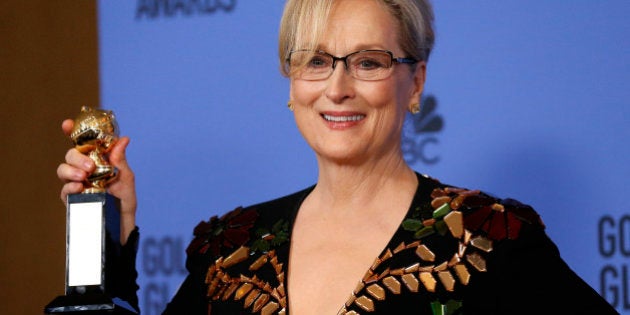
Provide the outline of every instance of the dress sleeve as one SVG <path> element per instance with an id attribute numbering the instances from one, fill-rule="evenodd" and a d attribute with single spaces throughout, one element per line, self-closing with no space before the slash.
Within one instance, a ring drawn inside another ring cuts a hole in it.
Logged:
<path id="1" fill-rule="evenodd" d="M 107 287 L 120 304 L 124 304 L 133 308 L 140 314 L 137 292 L 139 289 L 137 282 L 138 273 L 136 267 L 136 259 L 139 240 L 139 230 L 137 226 L 131 233 L 126 244 L 122 246 L 118 245 L 113 247 L 115 249 L 108 254 L 111 256 L 107 258 L 116 263 L 108 266 L 107 274 L 112 276 L 107 279 Z M 189 273 L 173 298 L 168 304 L 163 314 L 185 314 L 189 315 L 204 314 L 210 314 L 208 306 L 205 299 L 205 284 L 204 282 L 208 258 L 197 254 L 193 254 L 187 256 L 186 267 Z"/>
<path id="2" fill-rule="evenodd" d="M 107 260 L 114 262 L 106 265 L 106 286 L 107 290 L 112 296 L 117 304 L 121 304 L 125 307 L 131 307 L 139 313 L 139 307 L 137 293 L 139 287 L 136 282 L 138 275 L 136 268 L 136 257 L 139 239 L 139 230 L 137 226 L 130 234 L 125 245 L 116 244 L 112 244 L 113 250 L 107 252 Z"/>
<path id="3" fill-rule="evenodd" d="M 470 305 L 465 305 L 465 312 L 476 314 L 481 310 L 486 314 L 593 314 L 606 315 L 619 314 L 611 305 L 570 268 L 562 258 L 557 247 L 545 232 L 544 227 L 528 225 L 522 229 L 519 237 L 515 240 L 505 240 L 497 243 L 495 249 L 490 255 L 488 261 L 488 273 L 481 275 L 486 281 L 478 281 L 481 285 L 468 288 L 474 296 L 468 301 L 476 301 Z"/>
<path id="4" fill-rule="evenodd" d="M 187 247 L 186 252 L 187 256 L 186 263 L 186 267 L 188 274 L 180 286 L 173 298 L 167 305 L 162 315 L 171 315 L 188 314 L 192 315 L 211 314 L 210 309 L 210 305 L 207 300 L 207 288 L 205 280 L 209 265 L 217 256 L 215 250 L 219 248 L 212 247 L 213 250 L 208 250 L 211 244 L 218 246 L 217 240 L 214 236 L 214 232 L 213 228 L 218 221 L 217 217 L 213 217 L 208 221 L 203 221 L 198 224 L 193 231 L 194 238 Z"/>
<path id="5" fill-rule="evenodd" d="M 195 255 L 189 255 L 187 258 L 186 266 L 189 273 L 182 283 L 171 301 L 167 305 L 162 315 L 173 315 L 186 314 L 193 315 L 210 314 L 209 305 L 205 299 L 206 293 L 206 287 L 204 282 L 207 269 L 202 267 L 204 264 L 202 259 Z"/>

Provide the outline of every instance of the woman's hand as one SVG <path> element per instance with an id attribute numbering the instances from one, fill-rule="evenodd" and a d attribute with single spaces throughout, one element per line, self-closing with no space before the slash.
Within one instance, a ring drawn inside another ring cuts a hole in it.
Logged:
<path id="1" fill-rule="evenodd" d="M 125 244 L 130 233 L 135 227 L 135 216 L 137 205 L 137 201 L 135 189 L 135 177 L 133 172 L 126 161 L 125 152 L 126 148 L 130 141 L 129 137 L 121 137 L 114 145 L 108 155 L 109 163 L 118 169 L 118 175 L 107 187 L 109 193 L 114 196 L 120 199 L 121 205 L 120 213 L 121 215 L 121 243 Z M 95 164 L 93 160 L 80 152 L 75 148 L 70 148 L 65 155 L 65 163 L 61 163 L 58 167 L 57 172 L 58 177 L 64 184 L 61 190 L 60 198 L 66 204 L 68 194 L 80 193 L 84 188 L 84 184 L 89 174 L 93 172 L 95 168 Z M 62 130 L 65 135 L 69 136 L 74 124 L 73 120 L 68 119 L 63 121 L 62 126 Z"/>

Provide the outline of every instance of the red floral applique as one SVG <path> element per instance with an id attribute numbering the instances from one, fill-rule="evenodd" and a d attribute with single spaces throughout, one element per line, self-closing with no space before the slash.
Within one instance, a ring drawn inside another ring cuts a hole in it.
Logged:
<path id="1" fill-rule="evenodd" d="M 187 254 L 197 253 L 204 254 L 209 251 L 211 255 L 216 256 L 220 254 L 221 247 L 230 248 L 238 247 L 249 241 L 250 237 L 250 230 L 258 218 L 258 214 L 255 209 L 245 209 L 239 207 L 219 218 L 215 215 L 208 221 L 201 222 L 195 227 L 194 232 L 195 238 L 186 249 Z"/>
<path id="2" fill-rule="evenodd" d="M 468 190 L 450 187 L 442 189 L 436 189 L 431 193 L 434 200 L 448 196 L 450 201 L 450 209 L 462 211 L 464 215 L 464 222 L 465 228 L 471 231 L 483 231 L 488 238 L 493 240 L 512 239 L 517 239 L 524 222 L 544 226 L 538 214 L 529 206 L 512 199 L 508 199 L 500 200 L 476 190 Z"/>

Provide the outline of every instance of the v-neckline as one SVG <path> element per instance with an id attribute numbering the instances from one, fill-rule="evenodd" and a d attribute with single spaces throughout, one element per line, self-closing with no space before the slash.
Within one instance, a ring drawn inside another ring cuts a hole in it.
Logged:
<path id="1" fill-rule="evenodd" d="M 290 240 L 287 245 L 284 269 L 285 276 L 284 279 L 283 284 L 286 289 L 286 301 L 285 314 L 290 315 L 290 302 L 288 281 L 289 277 L 289 272 L 291 249 L 293 231 L 300 208 L 305 200 L 315 188 L 316 184 L 303 190 L 297 202 L 296 202 L 289 215 L 289 224 L 288 231 Z M 417 179 L 417 186 L 413 197 L 405 214 L 400 221 L 396 230 L 390 237 L 384 248 L 382 248 L 378 256 L 374 257 L 375 260 L 382 256 L 390 249 L 398 245 L 395 240 L 397 235 L 398 235 L 404 230 L 402 224 L 406 219 L 410 217 L 414 210 L 414 205 L 418 204 L 423 195 L 422 191 L 428 188 L 427 182 L 428 178 L 425 176 L 415 172 Z M 357 282 L 358 283 L 362 282 L 365 277 L 369 272 L 369 267 Z M 349 298 L 345 300 L 343 305 L 339 306 L 341 311 L 351 298 L 354 294 L 350 294 Z"/>

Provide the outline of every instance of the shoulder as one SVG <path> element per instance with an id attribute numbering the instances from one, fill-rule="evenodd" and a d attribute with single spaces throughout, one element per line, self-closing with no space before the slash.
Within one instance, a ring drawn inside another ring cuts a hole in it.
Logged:
<path id="1" fill-rule="evenodd" d="M 219 216 L 213 216 L 208 220 L 199 222 L 193 231 L 193 239 L 186 250 L 188 255 L 196 254 L 207 255 L 218 257 L 224 249 L 232 249 L 237 248 L 249 242 L 253 235 L 259 234 L 263 236 L 279 229 L 288 229 L 288 223 L 287 219 L 294 215 L 299 204 L 312 188 L 312 187 L 278 198 L 244 207 L 240 206 Z"/>
<path id="2" fill-rule="evenodd" d="M 529 205 L 512 198 L 500 198 L 484 191 L 444 185 L 433 190 L 431 194 L 431 206 L 438 212 L 458 211 L 462 213 L 465 228 L 476 233 L 482 234 L 493 240 L 514 239 L 518 238 L 522 227 L 527 226 L 544 228 L 543 222 L 539 214 Z"/>
<path id="3" fill-rule="evenodd" d="M 425 186 L 423 196 L 416 196 L 415 215 L 414 219 L 422 221 L 423 226 L 430 225 L 436 222 L 441 222 L 453 234 L 459 236 L 465 232 L 469 232 L 475 235 L 480 235 L 496 241 L 507 239 L 517 239 L 524 227 L 528 227 L 544 230 L 544 224 L 539 214 L 529 205 L 512 198 L 501 198 L 482 190 L 460 187 L 442 183 L 438 180 L 421 174 L 422 182 Z"/>
<path id="4" fill-rule="evenodd" d="M 500 198 L 478 189 L 471 189 L 445 184 L 434 178 L 419 174 L 418 178 L 420 183 L 411 208 L 401 227 L 408 232 L 407 237 L 417 240 L 422 240 L 428 237 L 441 235 L 442 241 L 455 240 L 462 246 L 468 248 L 468 252 L 479 250 L 483 257 L 501 244 L 513 244 L 516 239 L 520 243 L 538 241 L 544 239 L 545 227 L 538 213 L 530 206 L 511 198 Z"/>
<path id="5" fill-rule="evenodd" d="M 431 292 L 451 292 L 456 300 L 461 292 L 470 292 L 470 290 L 458 291 L 474 282 L 473 288 L 489 283 L 488 271 L 494 275 L 504 257 L 521 257 L 528 254 L 528 259 L 548 257 L 549 253 L 555 253 L 545 237 L 544 226 L 537 212 L 530 206 L 510 198 L 500 198 L 477 189 L 471 189 L 444 184 L 435 179 L 425 176 L 419 176 L 420 184 L 411 209 L 402 223 L 400 237 L 394 244 L 401 243 L 392 251 L 393 255 L 405 255 L 406 250 L 419 257 L 419 266 L 425 273 L 421 274 L 430 285 L 425 287 Z M 541 253 L 541 257 L 531 257 L 532 248 L 536 248 L 536 253 Z"/>

